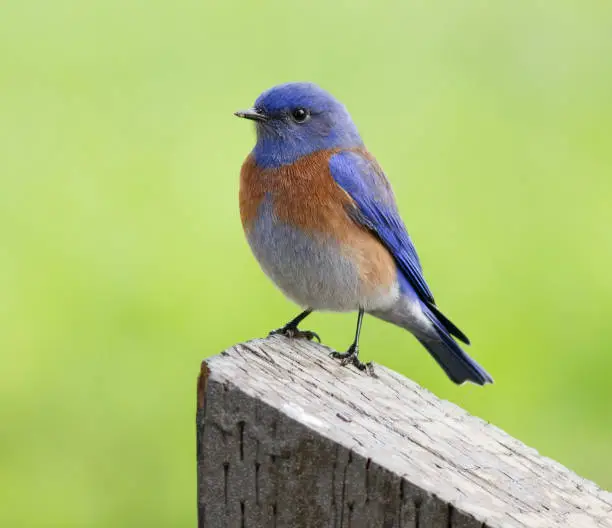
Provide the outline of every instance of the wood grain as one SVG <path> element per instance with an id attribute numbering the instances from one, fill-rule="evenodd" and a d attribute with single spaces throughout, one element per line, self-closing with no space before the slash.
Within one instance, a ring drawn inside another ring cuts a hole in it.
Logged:
<path id="1" fill-rule="evenodd" d="M 498 429 L 392 371 L 377 365 L 377 379 L 343 366 L 328 357 L 329 349 L 311 342 L 276 337 L 239 344 L 204 362 L 198 386 L 197 435 L 199 527 L 229 527 L 292 527 L 475 528 L 530 527 L 612 528 L 612 495 Z"/>

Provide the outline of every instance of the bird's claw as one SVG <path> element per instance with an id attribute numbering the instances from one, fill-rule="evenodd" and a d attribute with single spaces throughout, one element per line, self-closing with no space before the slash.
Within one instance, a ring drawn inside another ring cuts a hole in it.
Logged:
<path id="1" fill-rule="evenodd" d="M 361 362 L 358 358 L 358 349 L 352 347 L 346 352 L 342 353 L 334 351 L 330 353 L 330 357 L 340 360 L 340 366 L 346 366 L 351 364 L 361 371 L 365 371 L 371 376 L 375 377 L 374 369 L 372 361 L 367 363 Z"/>
<path id="2" fill-rule="evenodd" d="M 318 334 L 315 332 L 307 330 L 301 330 L 296 327 L 290 326 L 286 326 L 272 331 L 267 336 L 277 335 L 281 335 L 290 338 L 304 339 L 311 340 L 315 339 L 321 344 L 321 340 Z"/>

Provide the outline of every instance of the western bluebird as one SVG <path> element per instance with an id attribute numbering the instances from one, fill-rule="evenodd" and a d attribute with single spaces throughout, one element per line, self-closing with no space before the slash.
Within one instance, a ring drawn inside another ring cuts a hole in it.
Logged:
<path id="1" fill-rule="evenodd" d="M 398 210 L 390 184 L 374 157 L 368 152 L 346 108 L 330 94 L 312 83 L 286 83 L 274 87 L 259 95 L 253 108 L 234 114 L 256 122 L 257 143 L 241 168 L 239 201 L 242 224 L 251 249 L 264 271 L 285 295 L 303 307 L 304 311 L 283 327 L 272 332 L 292 337 L 319 338 L 314 332 L 298 330 L 298 324 L 314 310 L 346 312 L 359 311 L 354 341 L 345 353 L 331 353 L 345 364 L 351 363 L 361 370 L 371 370 L 371 364 L 364 364 L 358 358 L 358 343 L 364 312 L 409 330 L 429 352 L 454 383 L 469 381 L 482 385 L 493 381 L 487 372 L 464 352 L 452 336 L 469 345 L 468 338 L 438 308 L 423 275 L 421 264 Z"/>

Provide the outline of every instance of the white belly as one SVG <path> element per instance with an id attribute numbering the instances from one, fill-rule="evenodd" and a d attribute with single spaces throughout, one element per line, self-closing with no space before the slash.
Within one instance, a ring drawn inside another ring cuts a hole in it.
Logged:
<path id="1" fill-rule="evenodd" d="M 263 202 L 259 216 L 253 223 L 247 233 L 247 239 L 254 254 L 264 271 L 287 297 L 303 307 L 316 310 L 345 311 L 354 311 L 360 308 L 368 309 L 382 309 L 393 304 L 399 294 L 397 284 L 382 291 L 365 291 L 357 266 L 338 245 L 335 241 L 315 238 L 279 221 L 273 214 L 269 205 Z"/>

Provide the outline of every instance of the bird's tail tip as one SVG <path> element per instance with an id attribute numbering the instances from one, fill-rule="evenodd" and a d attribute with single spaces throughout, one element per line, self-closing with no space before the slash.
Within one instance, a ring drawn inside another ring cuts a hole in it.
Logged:
<path id="1" fill-rule="evenodd" d="M 480 385 L 492 384 L 494 381 L 488 372 L 473 359 L 468 356 L 440 322 L 434 313 L 425 308 L 424 313 L 430 320 L 435 330 L 435 336 L 427 338 L 418 338 L 421 343 L 428 351 L 445 372 L 452 381 L 460 385 L 467 381 Z"/>
<path id="2" fill-rule="evenodd" d="M 447 339 L 418 339 L 421 343 L 428 351 L 453 382 L 459 385 L 469 382 L 482 386 L 494 383 L 494 381 L 490 374 L 474 360 L 468 356 L 449 335 Z"/>

